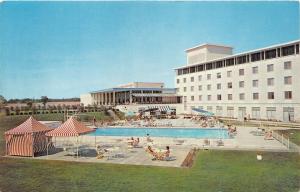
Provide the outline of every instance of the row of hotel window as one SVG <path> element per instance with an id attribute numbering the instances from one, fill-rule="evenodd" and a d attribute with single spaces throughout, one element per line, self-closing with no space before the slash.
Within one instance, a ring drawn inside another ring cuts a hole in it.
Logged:
<path id="1" fill-rule="evenodd" d="M 180 75 L 192 73 L 208 70 L 236 65 L 241 64 L 263 60 L 270 59 L 278 57 L 291 55 L 298 54 L 299 54 L 299 44 L 295 44 L 297 45 L 292 45 L 284 47 L 278 48 L 276 48 L 269 50 L 253 53 L 251 53 L 227 59 L 214 62 L 204 63 L 206 64 L 200 64 L 196 66 L 187 67 L 182 69 L 178 69 L 177 71 L 177 75 Z"/>
<path id="2" fill-rule="evenodd" d="M 292 91 L 284 91 L 284 98 L 287 99 L 292 99 Z M 267 94 L 267 98 L 271 100 L 276 98 L 274 92 L 268 92 Z M 252 93 L 252 99 L 254 100 L 258 100 L 259 98 L 259 93 Z M 239 96 L 239 100 L 245 100 L 245 93 L 240 93 Z M 233 100 L 233 94 L 227 94 L 227 100 Z M 217 100 L 220 101 L 222 100 L 222 94 L 217 94 Z M 207 95 L 207 101 L 211 101 L 212 99 L 212 95 Z M 195 101 L 195 96 L 190 96 L 190 101 Z M 199 101 L 202 101 L 202 95 L 199 95 L 198 98 Z M 187 102 L 187 96 L 184 96 L 184 102 Z"/>
<path id="3" fill-rule="evenodd" d="M 289 70 L 292 69 L 292 62 L 290 61 L 286 61 L 288 62 L 284 62 L 284 68 L 285 70 Z M 267 72 L 271 72 L 274 71 L 274 64 L 271 64 L 267 65 Z M 254 66 L 253 68 L 252 66 L 252 74 L 258 74 L 258 66 Z M 245 74 L 245 70 L 243 69 L 239 69 L 239 76 L 244 76 Z M 216 74 L 216 78 L 219 79 L 222 77 L 221 72 L 220 72 Z M 227 71 L 227 77 L 232 77 L 232 71 L 230 70 L 231 71 Z M 211 74 L 207 74 L 207 80 L 211 80 Z M 202 81 L 202 75 L 199 75 L 198 77 L 198 81 Z M 190 80 L 190 82 L 194 82 L 194 77 L 191 77 Z M 183 83 L 186 83 L 187 81 L 187 79 L 185 78 L 183 78 Z M 177 84 L 181 83 L 180 82 L 180 79 L 177 79 Z"/>
<path id="4" fill-rule="evenodd" d="M 292 83 L 292 76 L 285 76 L 284 79 L 284 85 L 291 85 Z M 274 86 L 274 78 L 267 78 L 267 85 L 270 86 Z M 259 85 L 259 80 L 255 79 L 257 80 L 252 80 L 252 87 L 258 87 Z M 239 88 L 244 88 L 245 86 L 245 81 L 239 81 Z M 230 89 L 234 88 L 233 87 L 232 81 L 227 83 L 227 88 Z M 221 90 L 222 85 L 221 83 L 217 83 L 216 85 L 217 90 Z M 211 89 L 211 84 L 208 84 L 206 87 L 208 88 L 205 90 L 210 91 Z M 198 87 L 198 91 L 202 91 L 202 85 L 199 85 Z M 195 91 L 194 90 L 194 86 L 191 86 L 190 89 L 191 92 Z M 183 92 L 187 92 L 187 87 L 183 87 Z M 178 91 L 180 91 L 179 89 Z"/>
<path id="5" fill-rule="evenodd" d="M 286 121 L 294 121 L 294 108 L 292 107 L 283 107 L 283 120 Z M 223 116 L 234 117 L 234 107 L 227 106 L 227 115 L 224 115 L 222 106 L 216 106 L 216 115 L 219 116 Z M 276 108 L 277 107 L 266 107 L 266 118 L 269 119 L 276 119 L 277 117 L 278 112 Z M 251 110 L 251 114 L 250 118 L 255 118 L 260 119 L 261 117 L 261 108 L 259 107 L 251 107 L 250 110 Z M 246 107 L 238 107 L 238 117 L 242 119 L 247 116 Z M 207 106 L 207 110 L 212 112 L 213 111 L 213 107 L 211 106 Z M 204 107 L 202 106 L 200 106 L 197 108 L 204 109 Z M 187 106 L 184 106 L 184 110 L 187 110 Z M 191 109 L 195 108 L 195 106 L 191 106 Z"/>

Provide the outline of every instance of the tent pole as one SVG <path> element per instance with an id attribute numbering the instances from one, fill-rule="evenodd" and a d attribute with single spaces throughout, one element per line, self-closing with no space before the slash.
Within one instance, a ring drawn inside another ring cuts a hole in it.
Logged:
<path id="1" fill-rule="evenodd" d="M 77 137 L 77 159 L 78 157 L 78 135 Z"/>
<path id="2" fill-rule="evenodd" d="M 48 159 L 48 138 L 47 140 L 47 144 L 46 147 L 47 145 L 46 155 Z"/>
<path id="3" fill-rule="evenodd" d="M 6 156 L 8 155 L 8 143 L 7 140 L 6 140 Z M 6 139 L 6 138 L 5 138 Z"/>
<path id="4" fill-rule="evenodd" d="M 31 136 L 32 134 L 32 156 L 34 159 L 34 137 L 32 132 Z"/>

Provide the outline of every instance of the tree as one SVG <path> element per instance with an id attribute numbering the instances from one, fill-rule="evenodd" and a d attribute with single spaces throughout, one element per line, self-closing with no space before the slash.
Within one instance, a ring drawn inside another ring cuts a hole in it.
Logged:
<path id="1" fill-rule="evenodd" d="M 19 115 L 20 113 L 20 107 L 18 106 L 16 106 L 15 111 L 16 111 L 16 115 Z"/>
<path id="2" fill-rule="evenodd" d="M 93 107 L 94 112 L 98 111 L 97 110 L 97 104 L 95 103 L 94 102 Z"/>
<path id="3" fill-rule="evenodd" d="M 8 101 L 3 97 L 5 96 L 0 95 L 0 107 L 4 106 L 4 104 Z"/>
<path id="4" fill-rule="evenodd" d="M 41 99 L 42 104 L 43 103 L 45 109 L 46 105 L 47 101 L 48 103 L 49 98 L 46 96 L 42 96 Z"/>
<path id="5" fill-rule="evenodd" d="M 32 114 L 36 114 L 36 106 L 34 105 L 32 105 Z"/>
<path id="6" fill-rule="evenodd" d="M 26 103 L 29 109 L 32 109 L 33 103 L 32 101 L 27 101 Z"/>
<path id="7" fill-rule="evenodd" d="M 5 108 L 5 112 L 6 116 L 9 116 L 10 114 L 10 109 L 9 108 Z"/>

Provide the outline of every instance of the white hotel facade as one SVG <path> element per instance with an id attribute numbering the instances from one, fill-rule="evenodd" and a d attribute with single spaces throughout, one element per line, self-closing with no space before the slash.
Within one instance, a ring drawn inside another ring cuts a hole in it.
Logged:
<path id="1" fill-rule="evenodd" d="M 287 121 L 300 121 L 300 63 L 299 46 L 300 40 L 281 44 L 232 55 L 232 47 L 220 45 L 206 44 L 200 45 L 186 50 L 187 56 L 187 64 L 174 70 L 176 71 L 175 83 L 177 90 L 177 94 L 183 96 L 183 113 L 191 113 L 193 108 L 201 108 L 213 112 L 218 116 L 231 117 L 242 119 L 245 117 L 253 119 L 265 119 Z"/>

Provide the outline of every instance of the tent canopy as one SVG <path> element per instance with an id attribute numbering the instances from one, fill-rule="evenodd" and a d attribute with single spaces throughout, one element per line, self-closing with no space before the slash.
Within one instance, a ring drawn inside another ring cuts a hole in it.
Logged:
<path id="1" fill-rule="evenodd" d="M 6 154 L 8 155 L 27 156 L 34 156 L 35 154 L 36 153 L 46 151 L 48 139 L 45 135 L 45 133 L 51 130 L 51 129 L 36 120 L 31 116 L 25 122 L 18 126 L 10 130 L 5 132 L 6 148 Z"/>
<path id="2" fill-rule="evenodd" d="M 214 113 L 207 111 L 204 110 L 199 108 L 192 108 L 192 110 L 201 114 L 201 115 L 208 116 L 213 116 L 214 114 Z"/>
<path id="3" fill-rule="evenodd" d="M 29 133 L 33 133 L 40 132 L 48 131 L 52 130 L 45 125 L 41 123 L 36 120 L 31 116 L 27 119 L 27 120 L 18 126 L 12 129 L 5 132 L 5 135 L 13 135 Z"/>
<path id="4" fill-rule="evenodd" d="M 46 136 L 63 137 L 67 137 L 78 136 L 89 133 L 95 131 L 94 129 L 89 128 L 80 122 L 75 119 L 74 117 L 70 117 L 67 121 L 57 128 L 52 130 L 47 133 L 46 132 Z"/>

